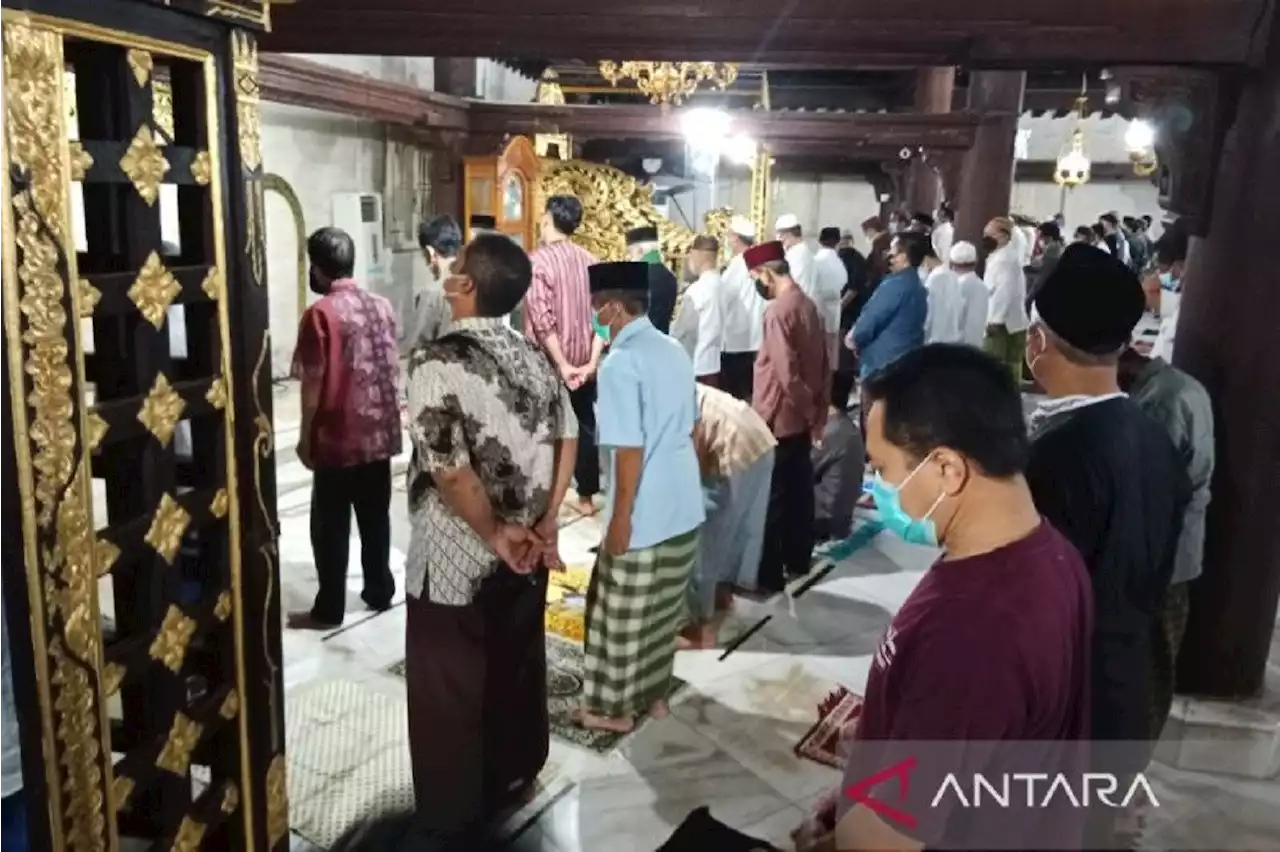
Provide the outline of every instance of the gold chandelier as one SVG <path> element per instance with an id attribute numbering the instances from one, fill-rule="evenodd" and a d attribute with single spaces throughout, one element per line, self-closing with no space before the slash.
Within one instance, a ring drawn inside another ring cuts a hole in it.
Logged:
<path id="1" fill-rule="evenodd" d="M 725 89 L 738 78 L 738 65 L 734 63 L 626 61 L 620 63 L 609 60 L 599 62 L 600 75 L 614 86 L 624 79 L 633 79 L 639 91 L 648 96 L 651 104 L 678 105 L 697 90 L 703 82 L 719 89 Z"/>

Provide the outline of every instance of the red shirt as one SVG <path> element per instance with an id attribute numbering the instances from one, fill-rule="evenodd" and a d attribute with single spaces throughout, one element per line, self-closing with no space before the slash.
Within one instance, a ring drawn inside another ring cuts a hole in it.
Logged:
<path id="1" fill-rule="evenodd" d="M 1040 526 L 1026 538 L 981 556 L 933 564 L 893 619 L 873 659 L 859 729 L 845 773 L 843 806 L 852 806 L 851 787 L 905 761 L 912 761 L 908 790 L 899 800 L 897 779 L 887 779 L 868 792 L 910 815 L 908 823 L 885 819 L 891 827 L 934 848 L 1076 849 L 1083 813 L 1057 807 L 1019 811 L 966 809 L 952 796 L 933 804 L 947 773 L 956 772 L 967 794 L 975 771 L 991 780 L 1013 772 L 1082 773 L 1090 725 L 1090 655 L 1092 627 L 1092 596 L 1087 572 L 1076 549 L 1045 520 Z M 1042 798 L 1049 784 L 1041 783 L 1036 794 Z"/>
<path id="2" fill-rule="evenodd" d="M 826 337 L 821 318 L 813 301 L 794 285 L 770 302 L 764 316 L 762 343 L 755 363 L 752 406 L 779 439 L 812 433 L 825 427 L 828 416 L 828 386 L 831 368 Z"/>
<path id="3" fill-rule="evenodd" d="M 397 389 L 399 362 L 396 321 L 389 300 L 360 288 L 353 280 L 345 279 L 334 282 L 329 293 L 309 307 L 302 316 L 291 374 L 305 385 L 319 383 L 321 400 L 312 425 L 311 448 L 315 466 L 344 467 L 388 459 L 400 453 L 402 444 L 401 420 Z"/>
<path id="4" fill-rule="evenodd" d="M 526 301 L 524 334 L 544 346 L 548 336 L 557 335 L 565 358 L 571 366 L 584 366 L 590 359 L 594 333 L 592 328 L 588 268 L 598 262 L 593 255 L 570 241 L 566 240 L 538 248 L 531 256 L 532 278 Z"/>

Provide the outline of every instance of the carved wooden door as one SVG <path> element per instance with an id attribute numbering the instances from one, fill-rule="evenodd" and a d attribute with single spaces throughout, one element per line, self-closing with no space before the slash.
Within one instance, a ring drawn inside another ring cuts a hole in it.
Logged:
<path id="1" fill-rule="evenodd" d="M 33 0 L 6 4 L 4 16 L 3 286 L 7 473 L 4 481 L 5 605 L 13 651 L 33 849 L 116 850 L 127 837 L 156 840 L 163 849 L 277 849 L 288 844 L 274 482 L 258 118 L 257 55 L 252 29 L 266 26 L 266 3 L 243 0 Z"/>

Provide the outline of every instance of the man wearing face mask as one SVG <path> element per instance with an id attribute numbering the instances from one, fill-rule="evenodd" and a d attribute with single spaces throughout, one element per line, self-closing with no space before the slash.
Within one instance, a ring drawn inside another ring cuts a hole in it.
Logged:
<path id="1" fill-rule="evenodd" d="M 301 384 L 302 416 L 297 458 L 314 472 L 311 515 L 311 541 L 320 586 L 311 611 L 289 614 L 289 626 L 306 629 L 330 629 L 343 624 L 351 517 L 354 510 L 360 534 L 364 580 L 363 601 L 376 612 L 389 609 L 395 591 L 390 566 L 390 532 L 391 458 L 401 452 L 402 437 L 397 385 L 399 366 L 396 323 L 389 301 L 362 288 L 352 278 L 356 249 L 349 234 L 330 226 L 314 232 L 307 241 L 311 290 L 322 297 L 303 312 L 291 373 Z"/>
<path id="2" fill-rule="evenodd" d="M 983 246 L 986 253 L 985 282 L 990 292 L 985 347 L 988 352 L 1008 366 L 1016 382 L 1022 378 L 1022 355 L 1025 344 L 1028 321 L 1026 307 L 1026 280 L 1020 253 L 1014 240 L 1015 225 L 1008 217 L 996 217 L 984 227 Z"/>
<path id="3" fill-rule="evenodd" d="M 420 224 L 418 234 L 418 239 L 434 281 L 415 295 L 414 300 L 416 327 L 412 342 L 412 346 L 421 346 L 437 338 L 450 319 L 450 312 L 441 288 L 462 245 L 462 236 L 458 223 L 448 214 L 440 214 Z"/>
<path id="4" fill-rule="evenodd" d="M 770 302 L 764 317 L 763 340 L 754 370 L 752 407 L 766 421 L 777 441 L 758 586 L 769 591 L 782 591 L 788 576 L 801 576 L 809 572 L 814 542 L 815 505 L 811 445 L 821 439 L 826 426 L 829 394 L 830 364 L 821 318 L 816 307 L 792 278 L 781 241 L 756 245 L 744 253 L 744 260 L 761 296 Z"/>
<path id="5" fill-rule="evenodd" d="M 669 333 L 679 289 L 676 277 L 666 265 L 661 251 L 659 230 L 651 225 L 630 229 L 626 234 L 628 260 L 649 263 L 649 302 L 648 317 L 655 328 L 664 333 Z"/>
<path id="6" fill-rule="evenodd" d="M 1152 352 L 1152 357 L 1160 358 L 1167 362 L 1172 362 L 1182 288 L 1182 280 L 1187 253 L 1188 241 L 1185 231 L 1175 227 L 1161 237 L 1155 246 L 1155 268 L 1159 285 L 1159 301 L 1157 307 L 1160 319 L 1159 330 Z"/>
<path id="7" fill-rule="evenodd" d="M 1050 398 L 1032 414 L 1032 445 L 1027 477 L 1040 512 L 1076 546 L 1090 572 L 1095 599 L 1096 625 L 1093 649 L 1093 738 L 1140 743 L 1149 737 L 1152 667 L 1149 630 L 1163 603 L 1175 563 L 1178 541 L 1190 490 L 1187 474 L 1166 432 L 1119 389 L 1117 364 L 1145 307 L 1139 280 L 1123 263 L 1095 248 L 1078 244 L 1068 247 L 1038 290 L 1033 307 L 1035 317 L 1027 340 L 1026 359 L 1035 379 Z M 1141 771 L 1148 754 L 1112 755 L 1117 764 L 1103 768 L 1123 773 Z M 1110 825 L 1098 825 L 1096 839 L 1109 845 Z"/>
<path id="8" fill-rule="evenodd" d="M 902 234 L 892 238 L 888 261 L 891 274 L 884 278 L 871 296 L 845 342 L 859 356 L 859 377 L 865 379 L 906 352 L 923 344 L 928 313 L 928 292 L 922 283 L 918 270 L 926 256 L 927 237 L 919 234 Z"/>
<path id="9" fill-rule="evenodd" d="M 1091 595 L 1084 563 L 1069 542 L 1038 513 L 1024 474 L 1029 453 L 1020 395 L 1007 369 L 984 353 L 966 345 L 934 344 L 910 351 L 867 381 L 867 446 L 874 475 L 872 492 L 884 526 L 905 541 L 944 549 L 899 610 L 872 660 L 863 709 L 841 790 L 849 788 L 909 755 L 920 759 L 894 806 L 918 819 L 908 830 L 845 796 L 815 815 L 797 844 L 800 850 L 997 848 L 1047 848 L 1078 849 L 1082 827 L 1078 809 L 969 810 L 955 806 L 955 798 L 930 802 L 939 786 L 932 779 L 950 772 L 1053 771 L 1082 767 L 1089 726 Z M 1010 741 L 1031 741 L 1045 765 L 1004 766 L 1000 759 L 1021 759 Z M 955 743 L 957 763 L 942 764 L 949 743 Z"/>

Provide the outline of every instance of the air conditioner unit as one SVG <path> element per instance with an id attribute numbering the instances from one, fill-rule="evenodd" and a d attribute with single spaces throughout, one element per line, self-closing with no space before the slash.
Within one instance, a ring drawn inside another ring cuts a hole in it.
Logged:
<path id="1" fill-rule="evenodd" d="M 332 198 L 332 224 L 350 234 L 355 244 L 355 267 L 354 278 L 370 290 L 380 290 L 385 281 L 389 262 L 388 252 L 384 243 L 383 202 L 382 196 L 377 193 L 335 193 Z"/>

